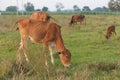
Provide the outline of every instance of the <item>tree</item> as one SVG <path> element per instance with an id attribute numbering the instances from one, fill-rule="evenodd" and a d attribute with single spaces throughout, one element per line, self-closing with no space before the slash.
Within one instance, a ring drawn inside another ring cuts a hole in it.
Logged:
<path id="1" fill-rule="evenodd" d="M 44 12 L 48 11 L 48 7 L 44 7 L 43 6 L 42 11 L 46 11 Z"/>
<path id="2" fill-rule="evenodd" d="M 34 11 L 34 5 L 32 3 L 28 2 L 26 2 L 28 3 L 24 5 L 26 11 Z"/>
<path id="3" fill-rule="evenodd" d="M 93 9 L 93 11 L 99 11 L 97 12 L 102 11 L 102 8 L 100 7 L 95 7 L 97 8 Z"/>
<path id="4" fill-rule="evenodd" d="M 103 6 L 103 11 L 109 11 L 109 9 L 107 7 Z"/>
<path id="5" fill-rule="evenodd" d="M 76 5 L 73 6 L 74 11 L 80 11 L 80 8 Z"/>
<path id="6" fill-rule="evenodd" d="M 98 7 L 93 10 L 94 11 L 99 11 L 97 12 L 101 11 L 105 11 L 103 12 L 108 11 L 110 10 L 104 6 L 102 7 Z"/>
<path id="7" fill-rule="evenodd" d="M 41 9 L 37 9 L 34 11 L 41 11 Z"/>
<path id="8" fill-rule="evenodd" d="M 110 0 L 110 2 L 108 4 L 110 10 L 113 11 L 120 11 L 120 0 Z"/>
<path id="9" fill-rule="evenodd" d="M 64 7 L 62 3 L 57 3 L 56 5 L 57 11 L 59 11 L 60 13 L 61 9 L 65 8 Z"/>
<path id="10" fill-rule="evenodd" d="M 8 6 L 6 9 L 6 11 L 10 11 L 15 12 L 17 11 L 17 6 Z"/>
<path id="11" fill-rule="evenodd" d="M 90 6 L 84 6 L 82 10 L 83 11 L 90 11 L 92 10 L 88 7 Z"/>

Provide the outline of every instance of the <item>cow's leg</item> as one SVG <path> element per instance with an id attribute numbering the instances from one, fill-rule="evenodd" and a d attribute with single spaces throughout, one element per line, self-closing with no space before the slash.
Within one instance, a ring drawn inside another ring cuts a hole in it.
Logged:
<path id="1" fill-rule="evenodd" d="M 54 64 L 54 60 L 53 53 L 53 48 L 49 46 L 49 48 L 51 59 L 51 63 Z"/>
<path id="2" fill-rule="evenodd" d="M 45 67 L 47 71 L 49 77 L 50 75 L 50 73 L 48 60 L 48 47 L 43 45 L 43 54 L 45 61 Z"/>
<path id="3" fill-rule="evenodd" d="M 113 32 L 112 32 L 112 33 L 113 38 L 115 33 Z"/>
<path id="4" fill-rule="evenodd" d="M 54 40 L 54 34 L 53 34 L 50 32 L 48 32 L 44 38 L 43 40 L 43 44 L 44 46 L 48 46 L 50 51 L 51 59 L 52 64 L 54 64 L 53 52 L 54 46 L 53 48 L 53 43 L 50 41 Z"/>
<path id="5" fill-rule="evenodd" d="M 82 24 L 81 20 L 80 23 L 81 24 Z"/>
<path id="6" fill-rule="evenodd" d="M 21 39 L 19 50 L 21 50 L 22 48 L 23 52 L 23 53 L 27 62 L 29 62 L 29 60 L 26 53 L 27 45 L 27 39 L 29 39 L 25 36 L 22 36 Z"/>
<path id="7" fill-rule="evenodd" d="M 77 22 L 74 23 L 77 25 Z"/>
<path id="8" fill-rule="evenodd" d="M 111 36 L 111 33 L 108 34 L 108 40 Z"/>
<path id="9" fill-rule="evenodd" d="M 84 23 L 83 20 L 80 20 L 80 24 L 82 25 Z"/>
<path id="10" fill-rule="evenodd" d="M 23 52 L 27 62 L 29 63 L 29 60 L 26 53 L 27 47 L 27 39 L 29 38 L 25 37 L 23 42 L 24 42 L 23 48 Z"/>
<path id="11" fill-rule="evenodd" d="M 42 53 L 44 57 L 45 61 L 45 65 L 48 66 L 48 61 L 47 59 L 48 55 L 47 57 L 48 53 L 47 55 L 48 51 L 48 48 L 45 46 L 43 46 L 43 50 Z"/>
<path id="12" fill-rule="evenodd" d="M 45 39 L 42 40 L 43 46 L 43 52 L 45 59 L 45 65 L 48 67 L 47 54 L 47 43 Z"/>
<path id="13" fill-rule="evenodd" d="M 53 54 L 55 46 L 55 44 L 53 43 L 51 43 L 47 46 L 49 46 L 49 48 L 51 59 L 51 63 L 54 64 L 54 59 Z"/>

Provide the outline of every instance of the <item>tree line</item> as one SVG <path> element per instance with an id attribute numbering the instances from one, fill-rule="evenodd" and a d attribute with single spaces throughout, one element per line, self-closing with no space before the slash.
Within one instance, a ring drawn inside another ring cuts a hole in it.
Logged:
<path id="1" fill-rule="evenodd" d="M 92 10 L 88 7 L 90 6 L 84 6 L 81 10 L 78 5 L 74 5 L 73 8 L 74 9 L 68 10 L 64 10 L 64 5 L 61 3 L 60 2 L 55 5 L 57 12 L 61 12 L 62 11 L 67 12 L 76 11 L 74 12 L 81 11 L 100 11 L 101 13 L 101 11 L 105 12 L 110 11 L 120 11 L 120 0 L 110 0 L 108 3 L 108 8 L 104 6 L 102 7 L 96 7 L 96 8 Z M 34 5 L 30 2 L 26 2 L 28 3 L 24 4 L 25 11 L 32 12 L 33 11 L 49 11 L 49 8 L 45 6 L 41 9 L 37 9 L 35 10 Z M 12 12 L 16 12 L 18 9 L 18 7 L 16 6 L 8 6 L 6 9 L 6 11 Z"/>

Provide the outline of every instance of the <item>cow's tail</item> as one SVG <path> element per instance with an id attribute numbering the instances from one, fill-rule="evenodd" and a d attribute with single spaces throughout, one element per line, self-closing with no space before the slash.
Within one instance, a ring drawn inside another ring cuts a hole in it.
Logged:
<path id="1" fill-rule="evenodd" d="M 49 15 L 50 18 L 57 22 L 58 22 L 54 17 L 50 16 Z"/>
<path id="2" fill-rule="evenodd" d="M 117 35 L 116 31 L 115 30 L 115 35 Z"/>
<path id="3" fill-rule="evenodd" d="M 19 21 L 20 20 L 16 21 L 10 29 L 10 31 L 14 31 L 18 30 L 18 27 L 15 26 L 17 25 Z"/>
<path id="4" fill-rule="evenodd" d="M 115 30 L 115 35 L 117 35 L 116 31 Z M 115 25 L 114 24 L 114 26 L 115 26 Z"/>
<path id="5" fill-rule="evenodd" d="M 53 17 L 52 16 L 48 16 L 56 22 L 60 24 L 60 22 Z M 61 25 L 62 25 L 62 24 L 61 23 Z"/>
<path id="6" fill-rule="evenodd" d="M 85 21 L 84 19 L 85 23 L 84 23 L 86 27 L 86 18 L 85 16 Z"/>
<path id="7" fill-rule="evenodd" d="M 15 23 L 15 26 L 14 26 L 15 28 L 15 32 L 16 31 L 20 29 L 18 27 L 15 27 L 17 24 L 22 20 L 17 20 Z"/>
<path id="8" fill-rule="evenodd" d="M 73 23 L 73 15 L 69 24 L 71 26 Z"/>

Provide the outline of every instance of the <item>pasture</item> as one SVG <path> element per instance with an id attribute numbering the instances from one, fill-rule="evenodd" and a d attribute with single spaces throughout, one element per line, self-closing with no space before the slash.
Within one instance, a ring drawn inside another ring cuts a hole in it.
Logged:
<path id="1" fill-rule="evenodd" d="M 120 15 L 85 15 L 86 17 L 86 25 L 79 25 L 79 22 L 78 24 L 71 27 L 68 25 L 70 21 L 72 15 L 62 14 L 51 14 L 58 22 L 56 23 L 58 23 L 62 26 L 61 31 L 65 46 L 70 50 L 72 55 L 72 59 L 71 60 L 72 64 L 69 68 L 65 68 L 61 63 L 60 58 L 59 60 L 59 55 L 55 53 L 54 55 L 55 63 L 53 66 L 50 61 L 50 56 L 48 52 L 48 55 L 49 67 L 47 72 L 44 62 L 45 60 L 42 52 L 43 48 L 41 43 L 37 44 L 31 43 L 31 41 L 28 42 L 28 52 L 27 54 L 30 60 L 30 64 L 28 64 L 25 60 L 25 59 L 22 53 L 21 55 L 22 59 L 22 72 L 20 71 L 15 63 L 17 59 L 16 55 L 19 47 L 20 40 L 20 36 L 19 31 L 14 31 L 17 26 L 13 27 L 16 21 L 21 18 L 25 17 L 29 17 L 29 15 L 27 16 L 20 16 L 6 15 L 0 16 L 0 80 L 120 80 Z M 114 24 L 116 27 L 116 33 L 118 34 L 108 40 L 105 39 L 105 35 L 107 27 L 111 25 Z"/>

